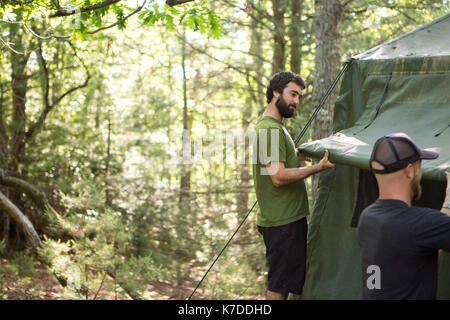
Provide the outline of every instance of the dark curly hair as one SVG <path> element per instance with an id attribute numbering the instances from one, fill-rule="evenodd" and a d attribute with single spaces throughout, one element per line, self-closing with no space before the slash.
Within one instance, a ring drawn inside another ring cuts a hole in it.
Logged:
<path id="1" fill-rule="evenodd" d="M 273 97 L 273 92 L 274 90 L 280 93 L 282 93 L 287 84 L 292 81 L 298 85 L 303 89 L 305 89 L 306 85 L 305 81 L 299 75 L 292 72 L 279 72 L 272 77 L 267 88 L 266 94 L 267 102 L 269 104 Z"/>

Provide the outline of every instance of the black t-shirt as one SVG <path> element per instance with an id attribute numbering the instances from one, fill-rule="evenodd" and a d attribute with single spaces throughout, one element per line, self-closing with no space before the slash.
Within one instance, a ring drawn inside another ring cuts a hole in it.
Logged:
<path id="1" fill-rule="evenodd" d="M 358 235 L 361 251 L 363 287 L 363 299 L 435 299 L 437 288 L 438 258 L 438 249 L 450 251 L 450 217 L 434 209 L 415 207 L 410 207 L 403 201 L 391 199 L 379 199 L 362 212 L 358 227 Z M 377 286 L 375 269 L 378 269 L 379 282 Z"/>

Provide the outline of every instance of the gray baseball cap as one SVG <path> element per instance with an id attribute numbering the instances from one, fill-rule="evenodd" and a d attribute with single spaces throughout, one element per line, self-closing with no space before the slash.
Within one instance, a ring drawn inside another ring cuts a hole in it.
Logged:
<path id="1" fill-rule="evenodd" d="M 427 159 L 429 160 L 438 158 L 439 154 L 433 151 L 423 149 L 419 148 L 409 136 L 404 133 L 398 132 L 400 133 L 394 133 L 384 136 L 377 140 L 373 148 L 370 160 L 370 169 L 377 174 L 390 173 L 403 169 L 409 164 L 421 159 Z M 378 163 L 377 168 L 373 168 L 373 162 Z"/>

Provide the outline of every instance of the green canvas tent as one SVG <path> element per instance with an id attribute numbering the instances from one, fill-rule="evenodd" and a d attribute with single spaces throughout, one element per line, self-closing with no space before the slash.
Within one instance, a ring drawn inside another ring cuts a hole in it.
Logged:
<path id="1" fill-rule="evenodd" d="M 423 176 L 423 197 L 415 205 L 430 207 L 440 210 L 445 194 L 445 169 L 450 170 L 450 13 L 415 30 L 354 57 L 342 80 L 339 96 L 335 104 L 333 135 L 324 139 L 300 145 L 301 152 L 311 156 L 321 157 L 325 149 L 330 150 L 330 159 L 338 165 L 320 174 L 316 200 L 309 221 L 307 271 L 302 299 L 360 299 L 362 290 L 362 274 L 356 228 L 361 211 L 379 196 L 374 175 L 368 171 L 370 154 L 374 143 L 381 136 L 395 132 L 405 132 L 423 148 L 430 148 L 440 154 L 439 159 L 422 162 Z M 450 299 L 450 254 L 445 253 L 440 259 L 438 289 L 438 299 Z"/>

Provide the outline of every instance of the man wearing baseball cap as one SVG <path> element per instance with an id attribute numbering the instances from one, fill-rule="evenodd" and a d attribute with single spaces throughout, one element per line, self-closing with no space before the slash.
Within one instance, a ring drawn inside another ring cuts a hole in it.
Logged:
<path id="1" fill-rule="evenodd" d="M 420 149 L 409 136 L 403 133 L 394 133 L 378 139 L 374 146 L 370 160 L 370 167 L 375 174 L 379 190 L 379 198 L 362 212 L 358 227 L 358 237 L 361 251 L 363 283 L 363 299 L 435 299 L 437 288 L 438 258 L 440 249 L 450 252 L 450 172 L 446 172 L 447 182 L 446 195 L 441 212 L 433 209 L 412 206 L 411 202 L 420 198 L 421 194 L 421 188 L 420 181 L 422 176 L 421 161 L 435 159 L 439 156 L 436 152 Z"/>

